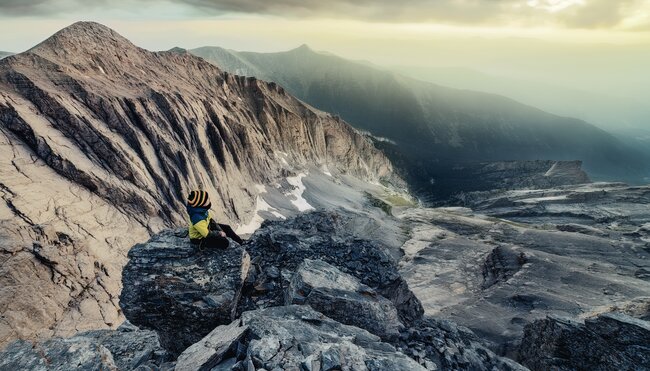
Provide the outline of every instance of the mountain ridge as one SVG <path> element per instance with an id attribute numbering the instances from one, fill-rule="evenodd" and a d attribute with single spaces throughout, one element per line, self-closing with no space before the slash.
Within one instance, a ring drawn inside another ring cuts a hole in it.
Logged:
<path id="1" fill-rule="evenodd" d="M 356 127 L 380 137 L 385 137 L 399 144 L 385 149 L 394 163 L 407 168 L 412 180 L 425 189 L 429 189 L 430 180 L 444 178 L 449 170 L 440 164 L 452 162 L 461 163 L 482 161 L 534 160 L 543 159 L 584 161 L 587 171 L 597 179 L 621 179 L 638 182 L 648 170 L 642 153 L 626 145 L 610 134 L 584 121 L 550 114 L 537 108 L 522 104 L 510 98 L 484 93 L 449 88 L 399 75 L 388 70 L 351 61 L 327 54 L 312 52 L 296 59 L 295 49 L 286 52 L 272 53 L 235 52 L 220 48 L 196 48 L 190 52 L 205 58 L 228 71 L 277 82 L 311 105 L 337 114 Z M 447 191 L 433 187 L 436 192 Z"/>
<path id="2" fill-rule="evenodd" d="M 390 162 L 367 138 L 341 120 L 298 101 L 274 83 L 232 75 L 193 55 L 164 52 L 150 52 L 137 46 L 110 29 L 97 23 L 81 22 L 66 28 L 28 51 L 0 61 L 0 166 L 2 177 L 0 181 L 0 219 L 3 241 L 0 267 L 3 287 L 10 289 L 1 299 L 0 344 L 13 338 L 71 334 L 86 329 L 117 326 L 122 319 L 118 304 L 121 270 L 130 247 L 164 228 L 185 224 L 184 199 L 189 190 L 199 188 L 209 191 L 216 218 L 240 226 L 258 217 L 261 191 L 281 184 L 288 200 L 296 197 L 292 190 L 302 185 L 301 174 L 323 167 L 336 176 L 350 176 L 366 182 L 402 182 L 393 172 Z M 287 200 L 285 209 L 300 211 Z"/>

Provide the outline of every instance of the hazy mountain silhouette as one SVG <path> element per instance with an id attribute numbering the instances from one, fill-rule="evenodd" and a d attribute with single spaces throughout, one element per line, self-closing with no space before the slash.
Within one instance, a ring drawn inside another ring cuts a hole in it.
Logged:
<path id="1" fill-rule="evenodd" d="M 579 87 L 569 88 L 550 83 L 531 80 L 511 78 L 486 73 L 467 68 L 431 68 L 407 66 L 392 67 L 392 70 L 410 77 L 458 89 L 467 89 L 497 94 L 515 98 L 520 102 L 537 107 L 555 114 L 583 119 L 615 134 L 629 134 L 636 132 L 648 130 L 647 124 L 650 120 L 650 107 L 639 101 L 627 98 L 587 91 Z"/>
<path id="2" fill-rule="evenodd" d="M 304 45 L 286 52 L 270 53 L 238 52 L 217 47 L 204 47 L 189 51 L 231 72 L 277 82 L 299 98 L 316 107 L 337 114 L 359 129 L 368 131 L 378 137 L 388 138 L 391 142 L 379 142 L 395 163 L 408 170 L 410 181 L 423 185 L 441 180 L 452 167 L 469 162 L 486 161 L 544 159 L 579 159 L 584 161 L 586 169 L 597 179 L 623 179 L 629 181 L 640 181 L 646 173 L 647 163 L 640 152 L 627 146 L 610 134 L 581 120 L 557 116 L 497 95 L 449 88 L 413 79 L 364 63 L 354 62 L 326 53 L 316 52 Z"/>

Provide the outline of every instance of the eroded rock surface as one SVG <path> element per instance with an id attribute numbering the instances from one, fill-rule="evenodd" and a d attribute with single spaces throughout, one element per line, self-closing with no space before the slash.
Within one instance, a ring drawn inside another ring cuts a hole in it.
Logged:
<path id="1" fill-rule="evenodd" d="M 411 328 L 403 330 L 396 344 L 398 348 L 428 369 L 443 370 L 526 370 L 526 368 L 509 359 L 498 356 L 484 346 L 479 338 L 470 330 L 451 321 L 440 320 L 432 317 L 426 317 L 416 323 Z"/>
<path id="2" fill-rule="evenodd" d="M 228 357 L 232 358 L 238 351 L 241 355 L 241 347 L 245 342 L 244 338 L 248 333 L 248 326 L 242 325 L 240 320 L 236 320 L 230 324 L 218 326 L 202 339 L 188 348 L 179 356 L 175 366 L 175 371 L 206 371 L 211 370 L 221 363 L 229 363 L 224 360 Z"/>
<path id="3" fill-rule="evenodd" d="M 157 370 L 171 360 L 170 355 L 160 346 L 157 334 L 153 331 L 139 329 L 126 323 L 116 330 L 98 330 L 85 332 L 70 338 L 54 338 L 43 341 L 29 341 L 19 340 L 8 345 L 0 354 L 0 370 L 65 371 L 73 369 L 94 371 L 117 370 Z"/>
<path id="4" fill-rule="evenodd" d="M 525 328 L 524 337 L 519 348 L 519 358 L 522 363 L 534 370 L 645 370 L 650 369 L 650 322 L 644 321 L 620 314 L 605 314 L 594 318 L 587 319 L 583 323 L 559 317 L 548 317 L 534 322 Z"/>
<path id="5" fill-rule="evenodd" d="M 401 214 L 402 221 L 410 225 L 411 238 L 403 247 L 405 255 L 400 264 L 400 272 L 421 301 L 427 314 L 447 319 L 468 327 L 482 338 L 490 342 L 494 351 L 514 357 L 525 326 L 534 321 L 553 314 L 573 318 L 614 311 L 647 318 L 647 299 L 650 295 L 647 274 L 650 262 L 650 236 L 646 227 L 650 221 L 650 187 L 633 187 L 618 183 L 595 183 L 586 185 L 566 186 L 543 190 L 537 189 L 500 192 L 474 193 L 468 205 L 475 209 L 462 208 L 412 209 Z"/>
<path id="6" fill-rule="evenodd" d="M 244 282 L 249 270 L 250 256 L 233 241 L 228 249 L 199 249 L 190 243 L 186 228 L 164 232 L 154 236 L 149 242 L 134 246 L 129 252 L 129 262 L 125 267 L 123 274 L 124 287 L 120 299 L 120 304 L 126 317 L 135 325 L 155 329 L 160 336 L 162 345 L 172 353 L 177 354 L 203 337 L 218 325 L 230 323 L 234 318 Z"/>

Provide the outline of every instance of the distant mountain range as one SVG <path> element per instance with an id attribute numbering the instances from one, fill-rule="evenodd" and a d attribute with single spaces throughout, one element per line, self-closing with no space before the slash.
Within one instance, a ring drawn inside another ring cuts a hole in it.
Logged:
<path id="1" fill-rule="evenodd" d="M 576 88 L 569 88 L 545 82 L 512 78 L 485 73 L 468 68 L 457 68 L 398 66 L 390 69 L 407 76 L 458 89 L 467 89 L 497 94 L 509 97 L 516 97 L 517 101 L 536 107 L 555 114 L 583 119 L 615 134 L 627 135 L 646 131 L 650 132 L 650 107 L 639 99 L 637 102 L 629 98 L 592 92 Z"/>
<path id="2" fill-rule="evenodd" d="M 270 53 L 238 52 L 217 47 L 204 47 L 188 51 L 203 58 L 230 72 L 276 82 L 301 99 L 316 107 L 339 115 L 358 129 L 369 132 L 378 139 L 377 145 L 383 148 L 393 162 L 406 171 L 406 175 L 417 188 L 426 192 L 446 193 L 454 191 L 455 184 L 445 184 L 446 175 L 454 169 L 467 163 L 491 161 L 548 159 L 563 160 L 579 159 L 584 161 L 586 170 L 596 179 L 612 179 L 640 182 L 648 173 L 648 159 L 641 152 L 626 145 L 607 132 L 581 120 L 554 115 L 498 95 L 449 88 L 409 78 L 367 63 L 350 61 L 330 54 L 317 52 L 304 45 L 288 52 Z"/>

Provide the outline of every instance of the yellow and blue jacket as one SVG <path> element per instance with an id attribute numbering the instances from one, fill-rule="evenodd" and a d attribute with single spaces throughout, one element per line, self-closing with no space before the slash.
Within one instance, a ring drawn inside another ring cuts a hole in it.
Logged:
<path id="1" fill-rule="evenodd" d="M 210 209 L 187 206 L 187 211 L 189 215 L 189 236 L 191 240 L 202 239 L 207 237 L 210 231 L 210 223 L 212 216 L 209 210 Z"/>

